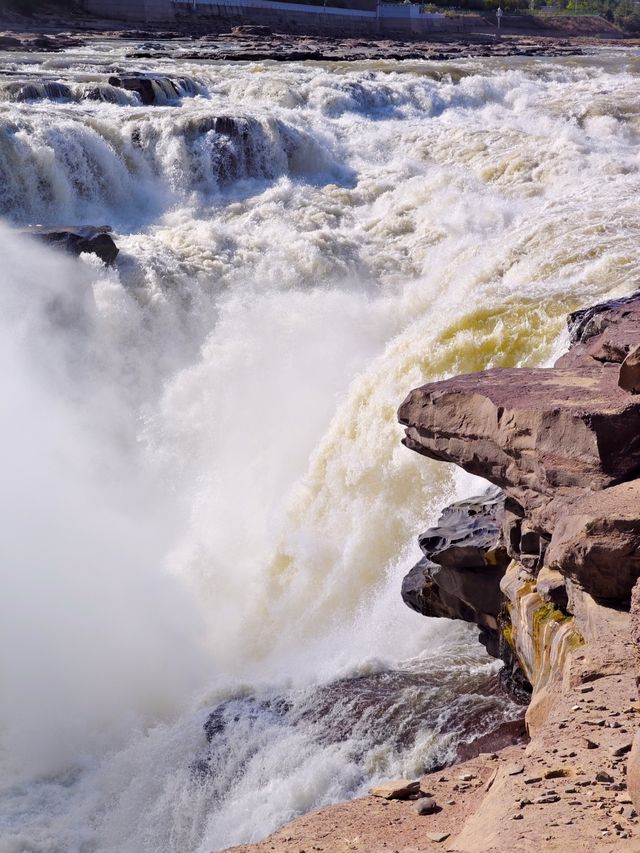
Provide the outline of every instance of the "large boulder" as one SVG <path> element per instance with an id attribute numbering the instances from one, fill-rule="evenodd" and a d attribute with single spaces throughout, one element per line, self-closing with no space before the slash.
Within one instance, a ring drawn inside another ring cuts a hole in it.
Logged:
<path id="1" fill-rule="evenodd" d="M 183 77 L 170 78 L 162 75 L 139 74 L 135 75 L 121 75 L 112 75 L 108 81 L 109 85 L 137 93 L 143 105 L 153 105 L 171 103 L 186 95 L 195 95 L 198 91 L 197 85 L 191 78 Z"/>
<path id="2" fill-rule="evenodd" d="M 635 346 L 626 356 L 620 368 L 618 384 L 624 390 L 633 394 L 640 394 L 640 346 Z"/>
<path id="3" fill-rule="evenodd" d="M 598 601 L 629 604 L 633 587 L 640 575 L 640 480 L 635 480 L 587 495 L 558 517 L 546 556 L 547 564 L 572 580 Z"/>

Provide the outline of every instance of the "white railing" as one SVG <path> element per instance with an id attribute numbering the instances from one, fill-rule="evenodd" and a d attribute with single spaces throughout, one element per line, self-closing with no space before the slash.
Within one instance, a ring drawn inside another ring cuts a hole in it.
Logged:
<path id="1" fill-rule="evenodd" d="M 388 18 L 411 19 L 417 18 L 426 19 L 441 19 L 443 15 L 436 13 L 423 13 L 422 7 L 416 4 L 405 4 L 379 3 L 377 10 L 362 10 L 347 8 L 341 8 L 329 5 L 313 5 L 301 3 L 278 2 L 278 0 L 172 0 L 177 5 L 188 6 L 194 9 L 204 6 L 216 6 L 220 9 L 232 14 L 234 9 L 260 9 L 308 13 L 318 15 L 335 15 L 366 19 Z"/>
<path id="2" fill-rule="evenodd" d="M 232 13 L 234 9 L 248 8 L 318 14 L 337 15 L 370 19 L 377 19 L 377 11 L 336 8 L 338 7 L 322 6 L 299 3 L 277 2 L 277 0 L 172 0 L 178 5 L 185 5 L 195 9 L 204 6 L 216 6 Z"/>

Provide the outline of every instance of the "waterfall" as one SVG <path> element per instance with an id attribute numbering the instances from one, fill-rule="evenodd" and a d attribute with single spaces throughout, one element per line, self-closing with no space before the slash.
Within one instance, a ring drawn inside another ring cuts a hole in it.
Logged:
<path id="1" fill-rule="evenodd" d="M 102 53 L 70 50 L 50 64 L 0 74 L 4 91 L 36 93 L 0 101 L 0 247 L 4 263 L 0 293 L 0 347 L 3 357 L 2 458 L 3 594 L 0 600 L 0 851 L 203 852 L 261 837 L 298 813 L 365 792 L 374 779 L 419 773 L 453 759 L 458 744 L 519 712 L 496 686 L 497 664 L 477 645 L 472 628 L 422 618 L 401 604 L 400 581 L 418 556 L 416 538 L 447 502 L 478 487 L 470 479 L 404 450 L 394 412 L 408 390 L 425 381 L 491 366 L 546 363 L 557 348 L 567 310 L 633 289 L 639 270 L 637 69 L 628 53 L 558 61 L 476 60 L 457 63 L 221 64 L 184 60 L 133 61 L 122 45 L 108 44 Z M 111 225 L 120 251 L 116 267 L 59 255 L 12 230 L 23 223 Z M 107 81 L 116 72 L 183 82 L 151 103 Z"/>

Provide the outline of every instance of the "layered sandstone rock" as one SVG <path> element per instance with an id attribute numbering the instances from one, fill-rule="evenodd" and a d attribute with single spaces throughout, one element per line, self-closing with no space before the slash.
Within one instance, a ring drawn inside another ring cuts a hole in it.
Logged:
<path id="1" fill-rule="evenodd" d="M 619 385 L 622 389 L 634 394 L 640 393 L 640 346 L 636 346 L 635 348 L 629 351 L 624 360 L 620 369 L 619 378 Z"/>
<path id="2" fill-rule="evenodd" d="M 563 576 L 570 578 L 597 600 L 629 603 L 634 584 L 640 575 L 640 480 L 634 480 L 602 491 L 588 494 L 573 505 L 569 512 L 558 517 L 546 556 L 547 563 L 558 570 Z"/>
<path id="3" fill-rule="evenodd" d="M 419 789 L 442 806 L 439 811 L 419 816 L 409 803 L 367 797 L 298 819 L 262 843 L 238 851 L 290 853 L 304 849 L 368 851 L 385 848 L 427 851 L 438 848 L 458 853 L 533 853 L 540 850 L 637 851 L 640 802 L 640 735 L 635 734 L 639 715 L 636 686 L 640 645 L 640 401 L 618 386 L 619 367 L 640 338 L 640 301 L 636 298 L 596 307 L 571 317 L 575 347 L 561 367 L 545 370 L 494 370 L 424 386 L 412 392 L 400 409 L 408 446 L 429 457 L 454 463 L 502 488 L 445 509 L 438 525 L 419 536 L 424 557 L 405 577 L 402 592 L 406 604 L 426 615 L 462 619 L 477 623 L 491 653 L 503 656 L 507 646 L 534 688 L 526 716 L 530 743 L 478 754 L 471 762 L 423 777 Z"/>
<path id="4" fill-rule="evenodd" d="M 631 589 L 640 571 L 640 561 L 636 553 L 640 539 L 640 504 L 635 500 L 639 486 L 630 484 L 640 470 L 640 401 L 618 386 L 619 365 L 606 364 L 573 368 L 492 370 L 425 385 L 411 392 L 399 410 L 399 420 L 406 426 L 405 445 L 430 458 L 453 462 L 503 488 L 507 496 L 503 525 L 504 543 L 510 555 L 535 574 L 544 564 L 573 580 L 599 599 L 628 605 Z"/>
<path id="5" fill-rule="evenodd" d="M 405 577 L 402 587 L 402 597 L 407 605 L 423 615 L 462 620 L 480 625 L 480 640 L 495 657 L 499 655 L 500 639 L 498 620 L 502 605 L 499 585 L 510 559 L 502 542 L 501 524 L 504 513 L 504 494 L 498 489 L 492 487 L 483 495 L 455 503 L 444 510 L 437 526 L 427 530 L 418 538 L 424 557 Z"/>
<path id="6" fill-rule="evenodd" d="M 502 517 L 502 540 L 493 546 L 504 549 L 513 560 L 500 579 L 502 609 L 497 618 L 498 628 L 534 689 L 526 717 L 534 753 L 543 741 L 574 742 L 602 758 L 603 732 L 592 738 L 582 732 L 609 726 L 625 737 L 606 748 L 613 765 L 596 773 L 596 778 L 623 791 L 620 810 L 640 808 L 640 737 L 633 738 L 636 708 L 632 691 L 640 656 L 640 402 L 634 393 L 639 387 L 640 295 L 574 313 L 569 319 L 573 348 L 551 369 L 497 369 L 428 384 L 411 392 L 398 411 L 407 447 L 431 458 L 454 463 L 502 488 L 506 496 Z M 455 840 L 451 850 L 481 850 L 476 837 L 488 813 L 494 813 L 496 832 L 491 849 L 505 848 L 506 794 L 512 784 L 504 776 Z M 589 708 L 591 692 L 601 698 L 596 710 L 613 715 L 573 721 L 567 709 Z M 584 775 L 592 761 L 575 747 L 576 767 L 565 771 Z M 614 776 L 628 760 L 628 784 Z M 620 840 L 631 831 L 621 825 L 614 829 Z M 414 574 L 412 594 L 416 601 L 421 594 Z M 473 596 L 468 590 L 464 600 L 469 603 Z M 549 803 L 561 798 L 554 791 Z M 427 610 L 433 602 L 421 599 Z"/>
<path id="7" fill-rule="evenodd" d="M 568 489 L 601 489 L 632 476 L 640 469 L 640 404 L 618 387 L 618 368 L 612 365 L 590 367 L 546 369 L 495 369 L 428 384 L 411 392 L 400 408 L 399 419 L 406 428 L 404 443 L 407 447 L 431 458 L 455 463 L 471 473 L 484 477 L 512 494 L 526 510 L 540 505 L 542 496 L 553 497 Z"/>

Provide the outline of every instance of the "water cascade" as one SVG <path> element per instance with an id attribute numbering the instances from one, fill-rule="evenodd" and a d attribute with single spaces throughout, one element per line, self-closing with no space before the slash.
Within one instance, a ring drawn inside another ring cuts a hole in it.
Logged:
<path id="1" fill-rule="evenodd" d="M 373 780 L 421 771 L 452 759 L 459 742 L 519 713 L 497 686 L 498 665 L 483 653 L 470 627 L 423 619 L 400 602 L 401 578 L 418 556 L 416 536 L 450 499 L 471 493 L 478 484 L 404 450 L 394 412 L 408 390 L 426 380 L 495 365 L 544 364 L 561 344 L 564 314 L 574 307 L 631 290 L 639 274 L 637 62 L 623 53 L 573 60 L 471 60 L 458 63 L 218 64 L 179 59 L 136 62 L 110 42 L 101 53 L 76 50 L 28 64 L 2 57 L 0 115 L 0 235 L 4 268 L 0 302 L 0 348 L 2 352 L 3 594 L 0 600 L 0 851 L 206 852 L 265 835 L 295 814 L 365 791 Z M 109 224 L 121 251 L 114 269 L 89 256 L 72 259 L 31 243 L 13 225 Z M 108 81 L 117 72 L 198 82 L 151 105 Z"/>

